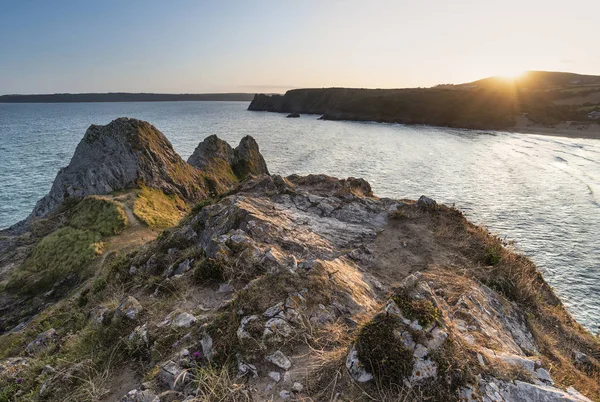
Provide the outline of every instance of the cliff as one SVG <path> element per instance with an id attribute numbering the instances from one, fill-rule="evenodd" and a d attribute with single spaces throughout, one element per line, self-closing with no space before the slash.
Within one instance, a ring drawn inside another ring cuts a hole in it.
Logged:
<path id="1" fill-rule="evenodd" d="M 263 158 L 252 158 L 250 173 L 224 192 L 198 202 L 179 223 L 146 240 L 125 246 L 131 226 L 120 227 L 118 218 L 106 233 L 108 217 L 123 216 L 102 202 L 120 203 L 127 218 L 127 201 L 118 197 L 84 198 L 69 215 L 68 226 L 78 230 L 105 230 L 105 243 L 120 245 L 91 258 L 92 273 L 78 282 L 62 281 L 69 291 L 59 298 L 46 297 L 43 307 L 0 337 L 0 400 L 210 401 L 314 400 L 319 401 L 581 401 L 600 400 L 600 342 L 572 319 L 531 261 L 507 248 L 499 239 L 468 222 L 460 212 L 422 196 L 418 201 L 377 198 L 366 181 L 357 178 L 339 179 L 322 175 L 267 176 Z M 245 138 L 236 150 L 216 137 L 208 137 L 188 160 L 198 168 L 235 176 L 237 158 L 258 153 L 254 140 Z M 29 265 L 11 267 L 15 273 Z"/>
<path id="2" fill-rule="evenodd" d="M 301 89 L 287 91 L 285 95 L 256 95 L 249 106 L 248 110 L 288 113 L 313 114 L 321 114 L 323 120 L 341 120 L 370 121 L 405 124 L 421 124 L 452 127 L 501 129 L 513 126 L 516 113 L 516 103 L 502 92 L 491 91 L 482 93 L 441 89 L 371 89 L 325 88 L 323 89 Z"/>
<path id="3" fill-rule="evenodd" d="M 461 128 L 484 129 L 510 129 L 516 127 L 518 117 L 526 116 L 534 124 L 546 127 L 569 121 L 574 121 L 588 124 L 592 122 L 587 111 L 591 107 L 600 105 L 597 101 L 600 94 L 600 77 L 556 72 L 531 71 L 514 80 L 498 77 L 492 77 L 461 85 L 442 85 L 431 88 L 384 89 L 328 88 L 314 89 L 299 89 L 287 91 L 284 95 L 255 95 L 248 110 L 290 113 L 320 114 L 324 120 L 346 120 L 428 125 Z"/>

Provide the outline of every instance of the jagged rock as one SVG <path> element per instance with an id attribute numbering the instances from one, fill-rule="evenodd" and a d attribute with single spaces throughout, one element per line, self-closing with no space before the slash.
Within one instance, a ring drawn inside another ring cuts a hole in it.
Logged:
<path id="1" fill-rule="evenodd" d="M 256 366 L 253 364 L 247 363 L 243 361 L 238 359 L 238 377 L 242 377 L 249 376 L 256 377 L 258 376 L 258 372 Z"/>
<path id="2" fill-rule="evenodd" d="M 272 371 L 268 373 L 269 377 L 275 381 L 277 384 L 281 379 L 281 375 L 280 373 L 275 371 Z"/>
<path id="3" fill-rule="evenodd" d="M 171 321 L 171 326 L 175 328 L 188 328 L 192 326 L 197 322 L 197 318 L 190 314 L 185 312 L 182 312 L 173 318 L 172 323 Z"/>
<path id="4" fill-rule="evenodd" d="M 277 351 L 270 355 L 266 357 L 266 360 L 281 368 L 285 370 L 288 370 L 292 365 L 292 363 L 288 357 L 284 355 L 281 351 L 277 350 Z"/>
<path id="5" fill-rule="evenodd" d="M 39 334 L 37 336 L 33 341 L 28 344 L 26 349 L 27 353 L 31 355 L 35 355 L 40 353 L 48 349 L 57 342 L 57 331 L 53 328 L 50 329 Z"/>
<path id="6" fill-rule="evenodd" d="M 436 201 L 431 198 L 430 198 L 423 195 L 416 201 L 416 206 L 422 208 L 427 208 L 434 207 L 437 205 Z"/>
<path id="7" fill-rule="evenodd" d="M 143 345 L 148 346 L 149 344 L 148 329 L 147 323 L 143 324 L 143 325 L 136 327 L 128 337 L 128 343 L 132 346 L 139 346 Z"/>
<path id="8" fill-rule="evenodd" d="M 124 319 L 135 320 L 139 314 L 143 311 L 143 308 L 139 302 L 135 298 L 131 296 L 127 296 L 121 303 L 116 310 L 114 314 L 115 318 Z"/>
<path id="9" fill-rule="evenodd" d="M 266 322 L 264 331 L 263 335 L 263 339 L 280 339 L 290 337 L 294 331 L 287 321 L 281 318 L 276 317 L 270 319 Z"/>
<path id="10" fill-rule="evenodd" d="M 156 402 L 158 399 L 157 395 L 148 390 L 141 390 L 133 389 L 120 399 L 119 398 L 119 402 Z"/>
<path id="11" fill-rule="evenodd" d="M 203 140 L 194 151 L 188 160 L 189 164 L 202 170 L 213 171 L 228 172 L 240 179 L 244 178 L 249 174 L 256 175 L 269 174 L 266 163 L 259 151 L 258 145 L 252 137 L 248 136 L 244 137 L 238 146 L 234 149 L 226 142 L 220 139 L 215 135 L 211 135 Z M 224 177 L 222 173 L 219 177 Z"/>
<path id="12" fill-rule="evenodd" d="M 192 375 L 189 371 L 184 369 L 176 363 L 172 361 L 169 361 L 161 365 L 159 372 L 157 376 L 158 381 L 166 386 L 171 390 L 182 390 L 188 382 L 189 383 L 192 379 Z"/>
<path id="13" fill-rule="evenodd" d="M 246 339 L 251 339 L 252 335 L 247 331 L 246 326 L 251 323 L 258 320 L 260 318 L 256 315 L 251 315 L 253 316 L 247 316 L 242 318 L 240 325 L 237 331 L 237 336 L 240 341 L 242 341 Z"/>
<path id="14" fill-rule="evenodd" d="M 81 198 L 87 195 L 106 194 L 119 190 L 138 187 L 140 183 L 159 189 L 169 194 L 175 194 L 184 199 L 199 200 L 207 195 L 198 184 L 202 182 L 200 173 L 181 159 L 165 136 L 151 124 L 139 120 L 127 118 L 119 118 L 104 126 L 96 125 L 90 126 L 78 146 L 68 166 L 59 171 L 49 193 L 36 204 L 30 217 L 44 217 L 55 210 L 67 197 Z"/>

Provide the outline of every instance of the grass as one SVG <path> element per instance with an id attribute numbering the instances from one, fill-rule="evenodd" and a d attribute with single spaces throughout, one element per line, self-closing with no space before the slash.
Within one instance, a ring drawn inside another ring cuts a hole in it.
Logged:
<path id="1" fill-rule="evenodd" d="M 185 202 L 175 195 L 167 195 L 159 190 L 151 188 L 145 186 L 141 186 L 134 203 L 133 210 L 135 216 L 152 228 L 161 229 L 176 226 L 181 220 L 189 208 Z"/>
<path id="2" fill-rule="evenodd" d="M 75 228 L 98 233 L 103 236 L 110 236 L 119 233 L 124 230 L 127 224 L 127 218 L 122 206 L 113 201 L 97 197 L 92 196 L 84 198 L 76 207 L 69 221 L 69 225 Z"/>
<path id="3" fill-rule="evenodd" d="M 33 249 L 31 254 L 20 269 L 14 272 L 7 285 L 7 290 L 25 293 L 40 293 L 47 290 L 60 280 L 73 275 L 79 278 L 83 276 L 87 267 L 97 255 L 101 254 L 103 247 L 98 234 L 85 230 L 76 229 L 71 227 L 64 227 L 43 238 Z"/>
<path id="4" fill-rule="evenodd" d="M 197 389 L 196 396 L 199 400 L 209 402 L 249 402 L 254 400 L 246 390 L 244 385 L 235 383 L 231 370 L 227 365 L 219 367 L 215 367 L 209 364 L 206 366 L 199 366 L 194 369 L 194 383 Z"/>

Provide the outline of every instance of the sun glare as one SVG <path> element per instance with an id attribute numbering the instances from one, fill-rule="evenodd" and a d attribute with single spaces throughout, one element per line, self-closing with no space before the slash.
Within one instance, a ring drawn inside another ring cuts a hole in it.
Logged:
<path id="1" fill-rule="evenodd" d="M 498 76 L 507 80 L 515 80 L 519 78 L 524 75 L 525 71 L 526 70 L 519 69 L 516 69 L 512 70 L 506 70 L 499 74 L 498 75 Z"/>

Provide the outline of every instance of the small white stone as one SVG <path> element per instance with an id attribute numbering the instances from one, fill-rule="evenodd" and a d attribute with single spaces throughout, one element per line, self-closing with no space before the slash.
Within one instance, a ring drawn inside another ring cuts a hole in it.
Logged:
<path id="1" fill-rule="evenodd" d="M 280 373 L 275 371 L 272 371 L 268 373 L 269 377 L 273 379 L 276 383 L 280 381 L 281 379 L 281 375 Z"/>
<path id="2" fill-rule="evenodd" d="M 285 370 L 289 369 L 290 368 L 292 364 L 289 358 L 282 353 L 282 352 L 278 350 L 272 354 L 266 357 L 266 360 Z"/>

